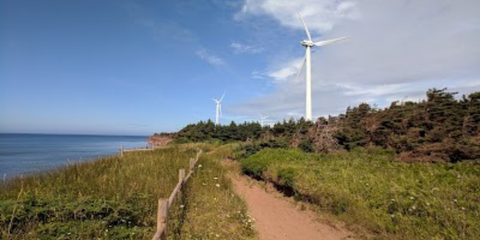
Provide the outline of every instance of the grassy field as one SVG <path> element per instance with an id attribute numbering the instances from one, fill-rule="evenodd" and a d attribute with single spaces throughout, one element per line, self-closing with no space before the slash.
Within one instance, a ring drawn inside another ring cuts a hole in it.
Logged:
<path id="1" fill-rule="evenodd" d="M 182 239 L 218 239 L 241 240 L 256 239 L 256 235 L 253 229 L 253 221 L 248 215 L 246 206 L 242 199 L 234 193 L 229 176 L 231 170 L 221 165 L 221 161 L 232 154 L 232 145 L 226 145 L 217 148 L 209 154 L 204 154 L 200 159 L 199 164 L 191 182 L 188 194 L 188 201 L 187 211 L 184 224 L 180 235 Z"/>
<path id="2" fill-rule="evenodd" d="M 157 198 L 167 198 L 178 181 L 178 170 L 182 168 L 188 169 L 189 159 L 195 156 L 197 148 L 212 150 L 214 146 L 204 144 L 176 146 L 151 152 L 138 152 L 128 153 L 121 157 L 106 158 L 95 161 L 75 164 L 42 174 L 12 180 L 0 186 L 0 239 L 151 239 L 155 233 L 157 205 Z M 209 239 L 213 236 L 225 236 L 231 232 L 237 234 L 238 239 L 247 239 L 254 235 L 253 230 L 244 224 L 245 206 L 241 200 L 230 191 L 230 183 L 222 171 L 218 161 L 219 155 L 201 157 L 197 171 L 186 185 L 187 192 L 176 200 L 169 211 L 169 239 Z M 220 222 L 217 215 L 233 217 Z"/>
<path id="3" fill-rule="evenodd" d="M 477 239 L 480 234 L 480 165 L 472 163 L 442 164 L 407 164 L 393 161 L 394 154 L 385 150 L 359 150 L 334 154 L 308 154 L 295 150 L 275 149 L 265 149 L 241 161 L 243 171 L 252 176 L 273 182 L 287 191 L 293 191 L 297 198 L 313 203 L 320 211 L 345 222 L 365 238 L 372 239 Z"/>

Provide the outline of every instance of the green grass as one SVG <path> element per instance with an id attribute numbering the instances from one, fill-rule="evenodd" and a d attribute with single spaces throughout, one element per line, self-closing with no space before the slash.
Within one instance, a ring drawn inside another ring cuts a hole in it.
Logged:
<path id="1" fill-rule="evenodd" d="M 13 239 L 89 239 L 95 238 L 108 239 L 150 239 L 155 234 L 157 203 L 157 198 L 167 198 L 178 181 L 178 169 L 183 168 L 188 169 L 189 159 L 195 156 L 195 151 L 191 149 L 182 149 L 174 147 L 150 152 L 140 152 L 126 153 L 124 157 L 112 157 L 90 162 L 71 164 L 69 166 L 37 175 L 14 179 L 0 186 L 0 238 Z"/>
<path id="2" fill-rule="evenodd" d="M 252 221 L 248 215 L 246 206 L 242 199 L 234 193 L 229 176 L 230 170 L 226 167 L 221 165 L 221 161 L 232 154 L 232 145 L 225 145 L 215 149 L 212 152 L 202 155 L 198 165 L 189 185 L 187 212 L 180 236 L 180 239 L 220 239 L 241 240 L 256 239 Z"/>
<path id="3" fill-rule="evenodd" d="M 243 171 L 247 174 L 273 182 L 281 186 L 292 188 L 299 199 L 307 200 L 317 206 L 319 210 L 345 222 L 352 228 L 359 226 L 357 230 L 365 239 L 478 239 L 480 232 L 480 165 L 471 163 L 443 164 L 407 164 L 393 161 L 394 154 L 385 150 L 361 150 L 332 154 L 306 154 L 296 150 L 274 149 L 266 149 L 241 161 Z"/>

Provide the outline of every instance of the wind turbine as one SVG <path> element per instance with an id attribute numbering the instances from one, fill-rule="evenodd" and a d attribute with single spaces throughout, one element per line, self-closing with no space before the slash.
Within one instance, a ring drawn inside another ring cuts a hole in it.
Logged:
<path id="1" fill-rule="evenodd" d="M 260 114 L 259 114 L 261 122 L 261 125 L 263 128 L 264 124 L 264 120 L 265 120 L 269 117 L 267 116 L 263 116 Z"/>
<path id="2" fill-rule="evenodd" d="M 221 106 L 221 102 L 223 99 L 225 95 L 225 92 L 220 99 L 221 100 L 213 99 L 212 97 L 212 99 L 216 104 L 216 118 L 215 125 L 218 125 L 219 123 L 219 116 L 222 115 Z"/>
<path id="3" fill-rule="evenodd" d="M 311 47 L 318 47 L 326 45 L 349 38 L 350 37 L 344 37 L 328 40 L 316 42 L 313 42 L 311 35 L 303 19 L 299 13 L 300 19 L 305 29 L 308 39 L 301 41 L 301 45 L 306 48 L 306 52 L 304 60 L 296 78 L 298 78 L 305 64 L 306 66 L 306 109 L 305 118 L 308 122 L 312 120 L 312 104 L 311 81 Z"/>

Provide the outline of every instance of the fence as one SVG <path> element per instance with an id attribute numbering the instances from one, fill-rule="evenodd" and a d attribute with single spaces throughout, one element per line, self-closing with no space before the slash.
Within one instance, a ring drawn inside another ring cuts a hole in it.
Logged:
<path id="1" fill-rule="evenodd" d="M 179 180 L 176 186 L 170 195 L 168 199 L 158 199 L 157 225 L 157 230 L 152 240 L 166 240 L 167 235 L 168 217 L 168 210 L 173 203 L 174 200 L 179 193 L 181 194 L 185 184 L 194 172 L 195 166 L 198 161 L 202 151 L 200 150 L 196 155 L 195 159 L 190 159 L 190 168 L 189 174 L 185 177 L 185 170 L 180 168 L 179 173 Z"/>
<path id="2" fill-rule="evenodd" d="M 127 149 L 123 147 L 125 146 L 121 146 L 119 150 L 120 150 L 120 156 L 124 156 L 122 155 L 126 152 L 144 151 L 156 150 L 155 149 L 155 148 L 153 144 L 149 144 L 151 145 L 148 145 L 144 148 L 137 148 Z"/>

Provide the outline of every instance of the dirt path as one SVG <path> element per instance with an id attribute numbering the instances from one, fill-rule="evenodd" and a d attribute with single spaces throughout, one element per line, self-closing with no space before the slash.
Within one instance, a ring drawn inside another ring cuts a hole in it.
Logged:
<path id="1" fill-rule="evenodd" d="M 255 227 L 261 240 L 318 240 L 329 240 L 352 239 L 352 235 L 349 231 L 322 223 L 315 220 L 314 213 L 307 210 L 300 210 L 289 200 L 281 194 L 273 190 L 267 192 L 264 188 L 259 187 L 255 181 L 245 176 L 237 176 L 231 177 L 234 184 L 235 190 L 239 195 L 243 196 L 248 206 L 250 214 L 255 220 Z"/>

